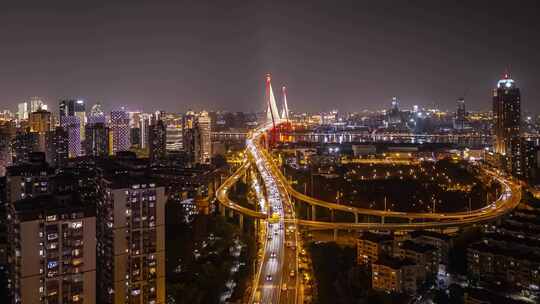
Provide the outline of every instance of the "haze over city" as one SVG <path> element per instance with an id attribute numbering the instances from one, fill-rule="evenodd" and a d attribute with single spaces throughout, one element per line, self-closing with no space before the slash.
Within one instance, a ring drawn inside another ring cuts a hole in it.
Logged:
<path id="1" fill-rule="evenodd" d="M 80 97 L 92 103 L 101 101 L 107 109 L 125 104 L 131 109 L 150 110 L 155 107 L 168 111 L 184 111 L 189 108 L 264 111 L 261 76 L 272 71 L 278 84 L 288 84 L 290 97 L 295 100 L 294 111 L 310 111 L 379 109 L 379 105 L 390 102 L 392 96 L 398 96 L 403 106 L 419 105 L 451 110 L 457 98 L 465 95 L 470 109 L 481 110 L 490 107 L 490 89 L 506 69 L 519 81 L 523 96 L 523 109 L 528 112 L 540 112 L 539 73 L 535 70 L 540 64 L 539 41 L 536 37 L 540 29 L 536 1 L 519 1 L 519 14 L 509 1 L 415 1 L 414 6 L 394 1 L 342 1 L 338 4 L 328 1 L 229 1 L 216 3 L 211 1 L 87 1 L 22 1 L 3 3 L 0 8 L 0 67 L 0 104 L 7 106 L 34 96 L 40 96 L 53 105 L 61 97 Z"/>
<path id="2" fill-rule="evenodd" d="M 261 1 L 51 1 L 23 0 L 0 5 L 0 304 L 531 304 L 540 302 L 540 48 L 537 1 L 386 1 Z"/>

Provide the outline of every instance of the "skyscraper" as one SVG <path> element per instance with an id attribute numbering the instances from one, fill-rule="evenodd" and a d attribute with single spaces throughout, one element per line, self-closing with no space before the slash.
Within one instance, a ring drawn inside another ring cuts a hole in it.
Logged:
<path id="1" fill-rule="evenodd" d="M 148 140 L 149 154 L 151 162 L 154 162 L 158 160 L 163 159 L 166 155 L 166 128 L 164 122 L 160 119 L 156 120 L 149 128 L 149 135 Z"/>
<path id="2" fill-rule="evenodd" d="M 211 127 L 211 120 L 207 111 L 202 111 L 197 117 L 195 147 L 197 162 L 205 164 L 209 164 L 212 156 Z"/>
<path id="3" fill-rule="evenodd" d="M 512 80 L 507 72 L 502 79 L 498 81 L 497 86 L 493 91 L 493 120 L 494 146 L 495 152 L 504 158 L 506 170 L 516 175 L 521 175 L 522 167 L 520 137 L 521 128 L 520 127 L 521 120 L 520 91 L 513 79 Z"/>
<path id="4" fill-rule="evenodd" d="M 183 150 L 183 123 L 182 116 L 177 114 L 167 114 L 164 118 L 166 126 L 166 151 L 179 151 Z"/>
<path id="5" fill-rule="evenodd" d="M 128 151 L 130 147 L 130 131 L 129 127 L 130 121 L 128 112 L 123 108 L 117 110 L 111 111 L 110 130 L 112 134 L 113 145 L 112 148 L 114 153 L 121 151 Z"/>
<path id="6" fill-rule="evenodd" d="M 140 123 L 139 121 L 140 129 L 140 140 L 139 138 L 140 144 L 140 149 L 144 149 L 148 148 L 149 137 L 150 127 L 152 119 L 152 116 L 149 114 L 145 114 L 143 113 L 140 117 Z"/>
<path id="7" fill-rule="evenodd" d="M 189 110 L 183 117 L 183 148 L 188 156 L 188 160 L 191 164 L 196 161 L 195 150 L 195 139 L 196 135 L 195 132 L 196 120 L 196 116 L 193 111 Z"/>
<path id="8" fill-rule="evenodd" d="M 65 166 L 67 162 L 69 155 L 69 136 L 67 131 L 62 127 L 57 127 L 52 131 L 47 132 L 47 146 L 46 157 L 47 161 L 52 167 L 61 168 Z"/>
<path id="9" fill-rule="evenodd" d="M 60 116 L 60 124 L 66 131 L 68 135 L 68 143 L 69 143 L 68 147 L 69 157 L 72 158 L 77 157 L 81 155 L 81 147 L 80 124 L 80 120 L 78 116 Z"/>
<path id="10" fill-rule="evenodd" d="M 24 120 L 28 119 L 29 110 L 27 102 L 23 102 L 18 104 L 17 118 L 20 120 Z"/>
<path id="11" fill-rule="evenodd" d="M 29 126 L 30 130 L 29 131 L 37 134 L 38 140 L 38 144 L 37 151 L 45 152 L 47 143 L 46 140 L 46 133 L 51 130 L 51 113 L 47 111 L 42 109 L 38 109 L 37 111 L 30 113 L 28 123 L 29 121 Z"/>
<path id="12" fill-rule="evenodd" d="M 103 123 L 94 123 L 90 124 L 87 124 L 85 128 L 86 136 L 84 143 L 85 154 L 88 156 L 99 157 L 107 156 L 109 151 L 109 128 Z"/>
<path id="13" fill-rule="evenodd" d="M 59 106 L 59 114 L 60 118 L 67 116 L 74 116 L 78 117 L 79 125 L 79 141 L 81 142 L 85 139 L 84 128 L 86 121 L 85 103 L 84 100 L 78 99 L 79 100 L 69 99 L 61 100 Z"/>
<path id="14" fill-rule="evenodd" d="M 88 124 L 92 124 L 99 123 L 106 124 L 106 118 L 104 112 L 100 103 L 97 103 L 92 106 L 88 118 Z"/>
<path id="15" fill-rule="evenodd" d="M 454 119 L 454 129 L 459 130 L 463 130 L 467 128 L 468 127 L 467 120 L 467 115 L 464 98 L 459 98 L 457 101 L 457 108 Z"/>
<path id="16" fill-rule="evenodd" d="M 47 110 L 47 106 L 40 97 L 31 97 L 28 103 L 29 105 L 29 111 L 30 113 L 35 112 L 41 110 Z"/>

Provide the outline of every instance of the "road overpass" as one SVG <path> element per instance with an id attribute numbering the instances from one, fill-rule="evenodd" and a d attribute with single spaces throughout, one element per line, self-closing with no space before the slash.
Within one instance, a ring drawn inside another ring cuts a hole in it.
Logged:
<path id="1" fill-rule="evenodd" d="M 404 229 L 426 229 L 459 226 L 490 220 L 509 212 L 517 206 L 521 199 L 521 188 L 519 184 L 497 175 L 497 173 L 485 170 L 485 173 L 490 175 L 503 186 L 503 190 L 497 200 L 482 208 L 470 211 L 447 213 L 428 213 L 388 211 L 354 207 L 325 201 L 308 196 L 294 189 L 283 175 L 267 151 L 260 142 L 263 131 L 251 133 L 250 140 L 259 155 L 259 166 L 262 164 L 280 184 L 291 199 L 315 206 L 355 214 L 355 222 L 324 222 L 313 220 L 298 220 L 297 223 L 302 226 L 324 229 L 381 229 L 385 230 Z M 228 198 L 228 191 L 245 171 L 249 165 L 248 160 L 218 189 L 218 200 L 220 204 L 244 215 L 256 218 L 265 218 L 269 215 L 239 205 Z M 408 223 L 360 223 L 358 219 L 360 215 L 374 216 L 384 218 L 406 219 Z"/>
<path id="2" fill-rule="evenodd" d="M 294 189 L 283 175 L 263 142 L 267 134 L 283 123 L 288 126 L 288 121 L 280 118 L 270 82 L 270 75 L 266 76 L 266 91 L 268 106 L 268 123 L 246 134 L 246 151 L 248 156 L 245 161 L 217 190 L 217 198 L 223 215 L 227 209 L 238 214 L 242 224 L 244 215 L 261 221 L 262 225 L 255 225 L 263 236 L 263 248 L 253 285 L 250 303 L 292 303 L 303 302 L 298 273 L 298 253 L 292 249 L 298 247 L 298 225 L 313 229 L 333 229 L 335 235 L 338 230 L 415 230 L 454 227 L 492 220 L 513 210 L 521 201 L 521 190 L 520 185 L 488 171 L 503 187 L 503 191 L 496 201 L 483 208 L 467 212 L 445 213 L 414 213 L 367 209 L 333 203 L 310 197 Z M 254 166 L 261 177 L 266 193 L 266 199 L 257 198 L 260 202 L 265 201 L 264 212 L 257 211 L 238 204 L 229 198 L 230 190 L 247 171 L 250 166 Z M 313 208 L 320 207 L 354 214 L 355 218 L 354 222 L 329 222 L 317 221 L 314 216 L 311 220 L 297 219 L 295 213 L 295 203 L 309 203 Z M 381 222 L 359 222 L 359 215 L 376 216 L 381 218 Z M 384 222 L 384 218 L 391 218 L 399 221 Z"/>

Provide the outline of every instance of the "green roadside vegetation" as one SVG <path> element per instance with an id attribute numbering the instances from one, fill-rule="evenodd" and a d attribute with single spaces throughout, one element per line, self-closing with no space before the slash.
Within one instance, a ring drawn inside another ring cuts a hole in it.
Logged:
<path id="1" fill-rule="evenodd" d="M 224 299 L 230 301 L 241 300 L 247 287 L 251 271 L 251 264 L 255 253 L 254 242 L 251 236 L 242 233 L 236 225 L 228 222 L 225 217 L 214 215 L 197 215 L 191 224 L 182 223 L 179 219 L 183 217 L 183 208 L 171 202 L 167 206 L 166 251 L 167 265 L 167 302 L 192 304 L 217 303 Z"/>

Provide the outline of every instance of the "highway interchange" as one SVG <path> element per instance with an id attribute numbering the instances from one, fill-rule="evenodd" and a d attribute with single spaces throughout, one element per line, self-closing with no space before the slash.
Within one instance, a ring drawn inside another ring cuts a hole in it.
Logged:
<path id="1" fill-rule="evenodd" d="M 271 126 L 267 125 L 252 132 L 248 137 L 246 143 L 249 159 L 256 167 L 262 179 L 266 193 L 266 197 L 268 209 L 260 212 L 239 205 L 229 199 L 228 194 L 231 187 L 243 175 L 250 165 L 247 160 L 238 170 L 221 185 L 217 192 L 217 197 L 220 204 L 242 214 L 250 217 L 262 219 L 266 226 L 262 231 L 266 232 L 264 248 L 260 266 L 256 276 L 256 284 L 253 288 L 251 303 L 295 303 L 300 302 L 298 267 L 298 252 L 293 249 L 298 247 L 298 225 L 312 229 L 322 229 L 391 230 L 412 230 L 454 227 L 482 222 L 494 219 L 513 210 L 519 203 L 521 199 L 521 189 L 519 184 L 502 177 L 495 172 L 484 170 L 502 185 L 503 190 L 498 199 L 485 207 L 467 212 L 447 213 L 410 213 L 367 209 L 341 205 L 316 199 L 305 195 L 295 190 L 284 177 L 268 152 L 262 145 L 261 139 L 264 133 L 269 130 Z M 308 204 L 355 214 L 356 222 L 326 222 L 311 220 L 296 219 L 291 197 Z M 367 215 L 392 218 L 408 219 L 408 222 L 393 223 L 375 222 L 368 223 L 358 222 L 358 215 Z"/>

